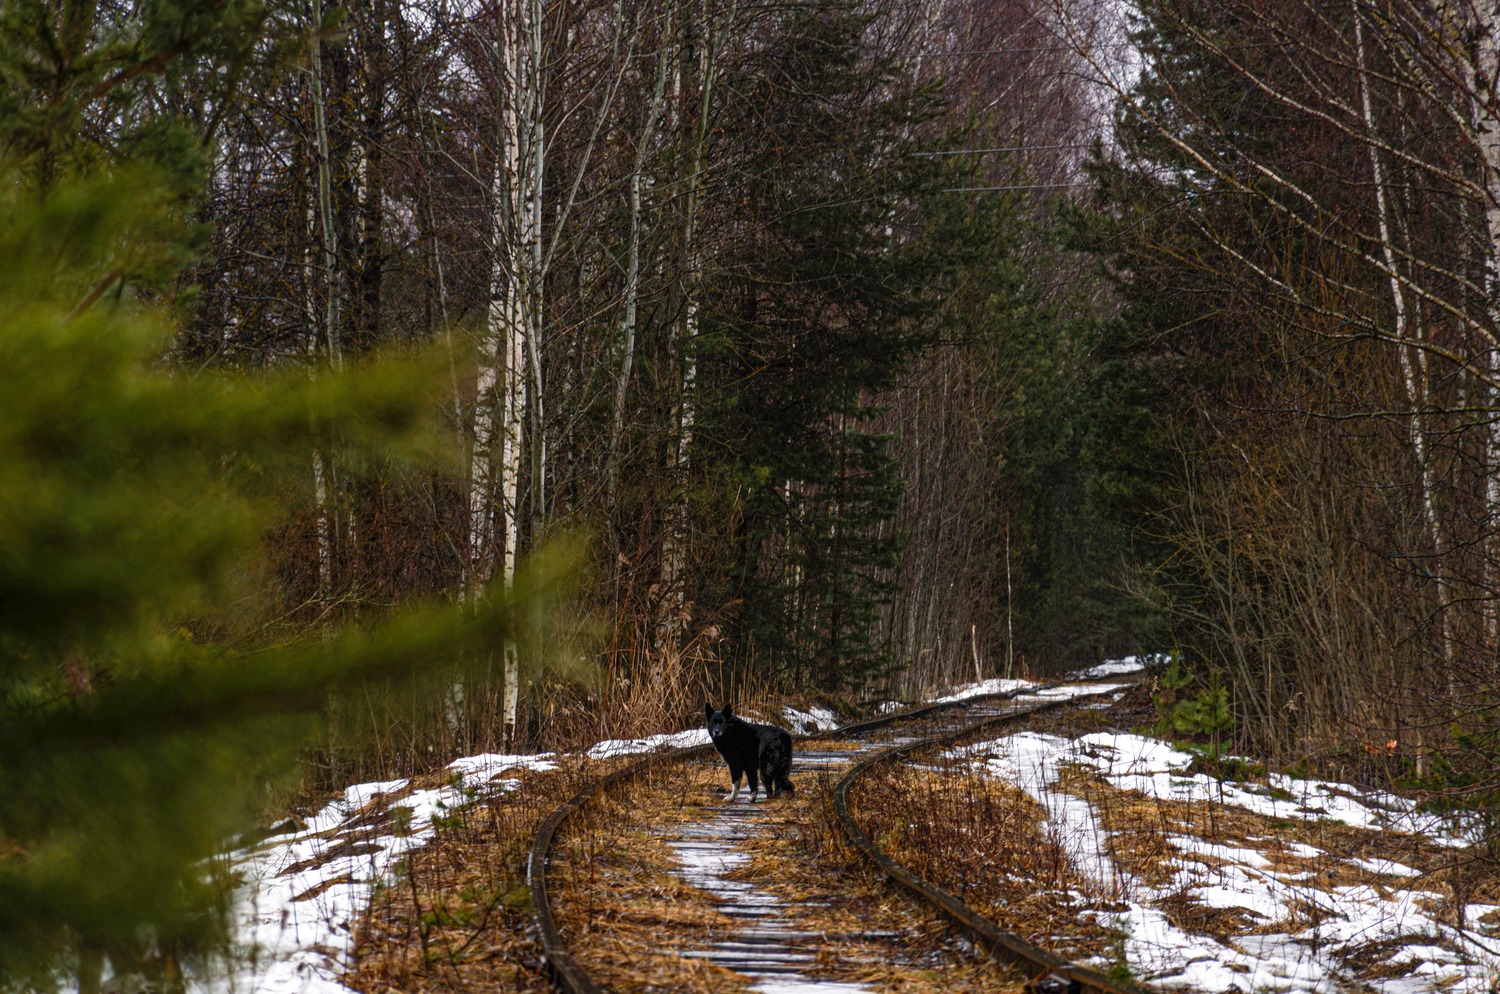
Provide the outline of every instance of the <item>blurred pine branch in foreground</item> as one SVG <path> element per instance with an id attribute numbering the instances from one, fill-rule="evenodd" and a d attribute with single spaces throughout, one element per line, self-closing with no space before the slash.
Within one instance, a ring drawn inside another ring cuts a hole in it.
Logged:
<path id="1" fill-rule="evenodd" d="M 209 858 L 252 823 L 270 778 L 290 772 L 331 690 L 358 680 L 422 672 L 437 680 L 461 679 L 453 664 L 508 631 L 508 607 L 495 602 L 466 611 L 444 604 L 400 612 L 360 629 L 284 643 L 242 638 L 233 649 L 199 635 L 256 612 L 264 530 L 307 496 L 312 435 L 337 438 L 350 455 L 439 469 L 443 447 L 430 420 L 439 367 L 421 357 L 373 361 L 339 375 L 244 378 L 172 371 L 160 360 L 169 335 L 165 318 L 118 288 L 132 253 L 164 225 L 166 195 L 146 180 L 118 177 L 105 181 L 61 184 L 40 198 L 11 183 L 0 207 L 0 691 L 0 988 L 95 987 L 106 956 L 114 973 L 137 973 L 171 987 L 182 962 L 226 948 L 222 910 L 231 881 L 215 878 Z"/>

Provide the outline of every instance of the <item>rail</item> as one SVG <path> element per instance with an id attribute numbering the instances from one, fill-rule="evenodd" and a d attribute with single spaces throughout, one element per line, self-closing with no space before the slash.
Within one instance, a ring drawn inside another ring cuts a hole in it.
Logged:
<path id="1" fill-rule="evenodd" d="M 849 840 L 890 878 L 923 902 L 934 906 L 971 933 L 998 958 L 1011 963 L 1031 976 L 1030 989 L 1037 994 L 1145 994 L 1144 988 L 1117 982 L 1098 972 L 1073 965 L 1004 930 L 945 891 L 926 882 L 892 860 L 874 844 L 849 814 L 847 796 L 853 781 L 878 764 L 994 726 L 1012 722 L 1074 702 L 1079 698 L 1063 698 L 1040 703 L 1036 706 L 951 729 L 888 749 L 857 762 L 835 786 L 835 812 Z M 542 963 L 558 990 L 568 994 L 603 994 L 603 989 L 568 947 L 557 926 L 547 877 L 551 853 L 558 833 L 568 818 L 582 809 L 591 799 L 656 767 L 710 753 L 711 743 L 655 753 L 598 779 L 551 812 L 540 826 L 527 858 L 527 875 Z M 802 741 L 853 737 L 937 713 L 1030 694 L 1062 684 L 1052 684 L 913 708 L 798 738 Z"/>

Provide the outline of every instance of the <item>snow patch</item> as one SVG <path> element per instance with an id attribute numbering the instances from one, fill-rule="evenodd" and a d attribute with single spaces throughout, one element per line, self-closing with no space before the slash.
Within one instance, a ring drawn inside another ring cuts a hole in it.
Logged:
<path id="1" fill-rule="evenodd" d="M 1008 693 L 1037 685 L 1032 682 L 1018 679 L 994 678 L 982 682 L 966 685 L 961 687 L 949 695 L 936 698 L 934 703 L 949 703 L 968 699 L 974 697 Z"/>
<path id="2" fill-rule="evenodd" d="M 832 710 L 825 707 L 813 706 L 805 711 L 788 705 L 783 710 L 783 719 L 795 732 L 806 734 L 828 730 L 838 727 L 840 722 L 837 716 Z"/>
<path id="3" fill-rule="evenodd" d="M 592 759 L 601 759 L 624 755 L 650 752 L 666 748 L 684 748 L 709 744 L 711 740 L 706 728 L 695 728 L 676 733 L 664 733 L 636 739 L 614 740 L 603 740 L 587 750 L 586 755 Z"/>
<path id="4" fill-rule="evenodd" d="M 189 988 L 203 994 L 343 994 L 348 990 L 338 979 L 345 971 L 357 917 L 397 860 L 427 843 L 442 821 L 482 796 L 495 797 L 518 787 L 518 779 L 496 780 L 503 771 L 554 769 L 550 755 L 510 756 L 487 754 L 454 761 L 452 783 L 436 789 L 415 790 L 406 778 L 353 785 L 294 831 L 276 835 L 229 855 L 231 870 L 242 879 L 233 904 L 239 955 L 219 972 L 189 977 Z"/>
<path id="5" fill-rule="evenodd" d="M 1500 941 L 1444 923 L 1444 896 L 1431 892 L 1359 885 L 1335 887 L 1339 867 L 1376 873 L 1396 877 L 1420 876 L 1415 869 L 1389 860 L 1341 860 L 1310 846 L 1295 843 L 1280 850 L 1329 865 L 1318 873 L 1275 875 L 1265 852 L 1179 833 L 1164 837 L 1177 854 L 1163 861 L 1170 879 L 1156 887 L 1113 866 L 1108 838 L 1088 801 L 1061 792 L 1057 785 L 1063 766 L 1089 768 L 1118 788 L 1165 800 L 1238 806 L 1279 820 L 1334 821 L 1371 830 L 1397 830 L 1419 833 L 1445 846 L 1467 846 L 1472 838 L 1464 828 L 1418 811 L 1412 801 L 1385 793 L 1362 794 L 1346 785 L 1271 775 L 1267 786 L 1221 782 L 1189 770 L 1193 757 L 1161 741 L 1137 735 L 1097 733 L 1072 739 L 1025 731 L 944 754 L 1021 787 L 1047 809 L 1050 829 L 1100 897 L 1130 902 L 1125 912 L 1097 914 L 1100 924 L 1119 933 L 1119 946 L 1133 975 L 1156 986 L 1207 991 L 1331 992 L 1345 987 L 1348 957 L 1374 943 L 1394 940 L 1406 944 L 1388 953 L 1407 973 L 1366 982 L 1382 994 L 1425 994 L 1441 990 L 1472 994 L 1491 990 L 1500 972 Z M 1178 929 L 1158 907 L 1169 898 L 1185 898 L 1206 908 L 1235 911 L 1261 925 L 1280 924 L 1286 930 L 1266 935 L 1235 935 L 1226 942 Z M 1470 921 L 1485 912 L 1473 905 Z M 1308 908 L 1317 909 L 1316 921 L 1309 921 Z"/>
<path id="6" fill-rule="evenodd" d="M 544 771 L 556 769 L 553 752 L 531 755 L 518 755 L 486 753 L 454 760 L 447 768 L 462 777 L 467 782 L 483 781 L 513 769 Z"/>
<path id="7" fill-rule="evenodd" d="M 1024 691 L 1038 686 L 1037 682 L 1021 679 L 995 678 L 960 686 L 947 695 L 935 698 L 933 703 L 950 703 L 975 697 Z M 1077 680 L 1096 680 L 1108 677 L 1140 672 L 1148 665 L 1167 657 L 1161 656 L 1145 655 L 1127 657 L 1117 660 L 1108 660 L 1089 668 L 1070 674 L 1060 679 Z M 1083 696 L 1100 692 L 1095 686 L 1089 689 L 1057 687 L 1037 692 L 1039 696 L 1049 697 L 1064 696 Z M 1130 685 L 1120 685 L 1123 690 Z"/>
<path id="8" fill-rule="evenodd" d="M 1131 684 L 1088 683 L 1090 684 L 1074 684 L 1052 687 L 1042 687 L 1026 695 L 1045 699 L 1065 699 L 1106 694 L 1113 692 L 1122 693 L 1131 688 Z"/>
<path id="9" fill-rule="evenodd" d="M 1139 672 L 1147 667 L 1165 661 L 1167 657 L 1161 654 L 1149 654 L 1141 656 L 1130 656 L 1117 660 L 1107 660 L 1092 667 L 1079 671 L 1072 676 L 1077 679 L 1093 679 Z"/>

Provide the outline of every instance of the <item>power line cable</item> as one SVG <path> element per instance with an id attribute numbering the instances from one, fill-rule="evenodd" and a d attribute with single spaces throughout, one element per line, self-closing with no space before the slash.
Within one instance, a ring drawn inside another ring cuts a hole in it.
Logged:
<path id="1" fill-rule="evenodd" d="M 940 192 L 980 192 L 1045 190 L 1066 189 L 1091 185 L 1090 181 L 1076 181 L 1067 183 L 1047 184 L 1010 185 L 974 187 L 945 188 Z"/>
<path id="2" fill-rule="evenodd" d="M 1049 46 L 1039 47 L 980 50 L 962 50 L 950 52 L 927 53 L 925 57 L 938 58 L 946 57 L 950 58 L 961 57 L 993 55 L 1010 55 L 1056 53 L 1076 53 L 1080 50 L 1073 46 Z M 1134 42 L 1119 42 L 1117 43 L 1097 43 L 1087 46 L 1088 49 L 1119 48 L 1139 48 Z"/>
<path id="3" fill-rule="evenodd" d="M 1012 153 L 1051 150 L 1091 148 L 1093 143 L 1067 143 L 1048 145 L 1038 145 L 946 150 L 912 153 L 916 156 L 923 157 L 930 157 L 965 154 L 1006 153 Z"/>

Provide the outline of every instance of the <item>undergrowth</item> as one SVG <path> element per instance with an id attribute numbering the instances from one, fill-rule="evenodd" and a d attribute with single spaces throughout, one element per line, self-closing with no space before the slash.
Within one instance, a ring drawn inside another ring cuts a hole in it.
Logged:
<path id="1" fill-rule="evenodd" d="M 469 804 L 444 814 L 430 842 L 403 861 L 394 874 L 377 889 L 367 911 L 358 922 L 353 966 L 342 982 L 367 994 L 391 991 L 552 991 L 552 986 L 537 966 L 537 947 L 530 935 L 531 908 L 524 867 L 526 853 L 542 818 L 599 772 L 599 765 L 565 760 L 555 771 L 504 774 L 523 780 L 519 789 L 488 799 L 481 794 Z"/>
<path id="2" fill-rule="evenodd" d="M 1007 930 L 1069 959 L 1111 958 L 1111 937 L 1099 924 L 1122 907 L 1078 873 L 1043 808 L 1021 790 L 992 777 L 972 775 L 963 764 L 944 762 L 934 755 L 926 754 L 874 769 L 857 783 L 850 796 L 851 814 L 883 851 L 917 875 L 954 895 Z M 1059 732 L 1076 719 L 1054 712 L 1045 719 L 1047 731 Z"/>

